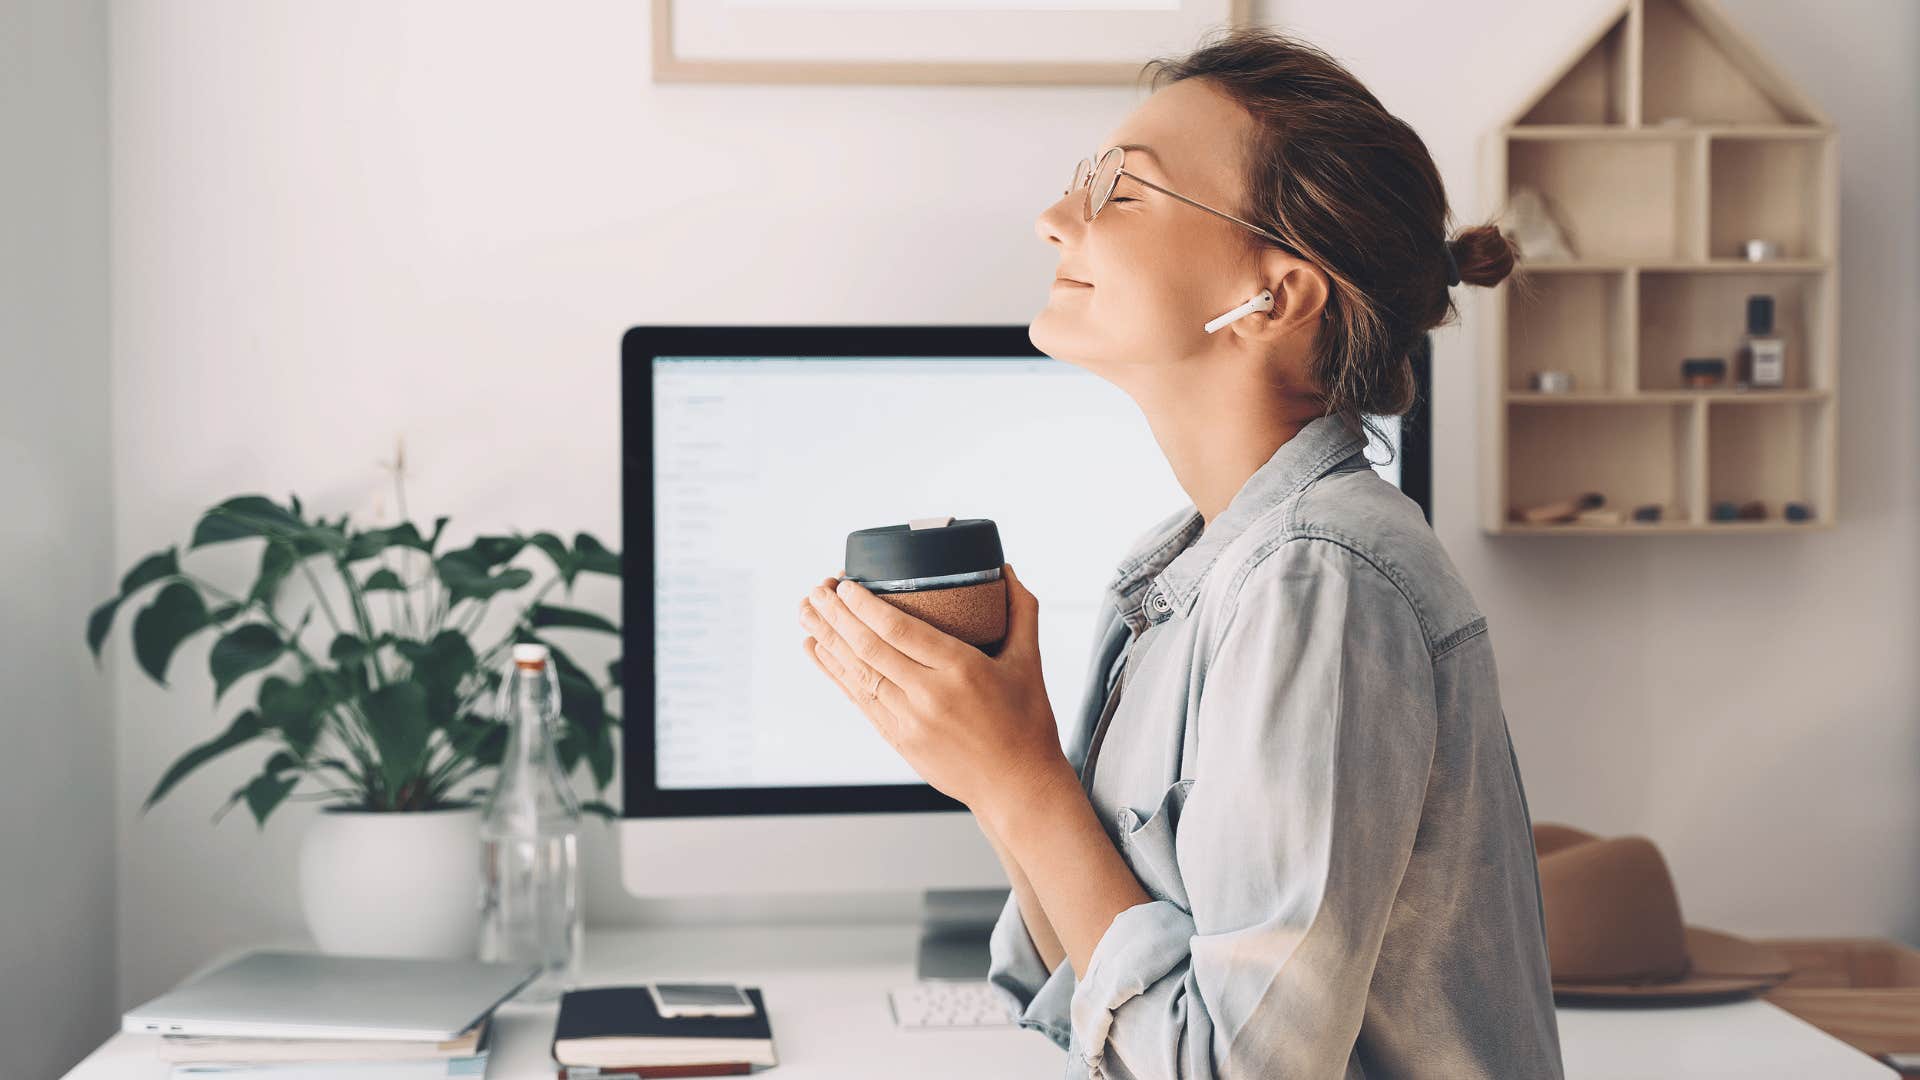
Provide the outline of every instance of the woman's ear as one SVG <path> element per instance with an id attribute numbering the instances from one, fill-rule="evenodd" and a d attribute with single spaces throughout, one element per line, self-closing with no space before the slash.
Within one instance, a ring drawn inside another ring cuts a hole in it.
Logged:
<path id="1" fill-rule="evenodd" d="M 1329 296 L 1329 285 L 1324 273 L 1312 264 L 1279 252 L 1274 252 L 1263 261 L 1262 270 L 1274 297 L 1272 309 L 1236 321 L 1228 327 L 1247 339 L 1264 342 L 1305 331 L 1310 332 L 1318 326 Z"/>

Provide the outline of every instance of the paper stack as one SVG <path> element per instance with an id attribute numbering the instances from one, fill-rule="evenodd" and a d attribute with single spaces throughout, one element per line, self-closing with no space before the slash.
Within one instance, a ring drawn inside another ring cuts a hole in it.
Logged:
<path id="1" fill-rule="evenodd" d="M 441 1042 L 374 1039 L 289 1039 L 163 1035 L 158 1054 L 172 1065 L 170 1075 L 173 1080 L 441 1080 L 445 1078 L 477 1078 L 485 1075 L 492 1026 L 490 1018 L 482 1020 L 456 1039 Z"/>

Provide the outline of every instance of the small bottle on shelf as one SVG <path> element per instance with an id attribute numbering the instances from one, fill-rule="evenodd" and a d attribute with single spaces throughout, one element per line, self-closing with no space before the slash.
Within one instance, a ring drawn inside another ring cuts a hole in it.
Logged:
<path id="1" fill-rule="evenodd" d="M 1736 387 L 1743 390 L 1749 387 L 1773 389 L 1784 386 L 1784 342 L 1774 335 L 1774 297 L 1762 294 L 1748 297 L 1746 314 L 1747 331 L 1740 347 Z"/>

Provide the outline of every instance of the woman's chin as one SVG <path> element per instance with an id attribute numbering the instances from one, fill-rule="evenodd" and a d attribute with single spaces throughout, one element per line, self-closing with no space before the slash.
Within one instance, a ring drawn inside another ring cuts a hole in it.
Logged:
<path id="1" fill-rule="evenodd" d="M 1029 342 L 1038 350 L 1051 358 L 1083 368 L 1090 368 L 1086 361 L 1092 353 L 1091 346 L 1080 320 L 1070 313 L 1060 312 L 1050 305 L 1032 319 L 1028 329 Z"/>

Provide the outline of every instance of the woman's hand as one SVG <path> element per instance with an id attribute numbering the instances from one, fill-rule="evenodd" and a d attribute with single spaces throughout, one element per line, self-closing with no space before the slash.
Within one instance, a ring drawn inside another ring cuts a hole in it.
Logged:
<path id="1" fill-rule="evenodd" d="M 1078 783 L 1064 755 L 1043 680 L 1038 641 L 1038 601 L 1003 563 L 1009 605 L 1007 638 L 995 657 L 883 601 L 856 582 L 828 577 L 799 604 L 803 651 L 829 676 L 926 782 L 979 814 L 1024 803 L 1058 783 Z"/>

